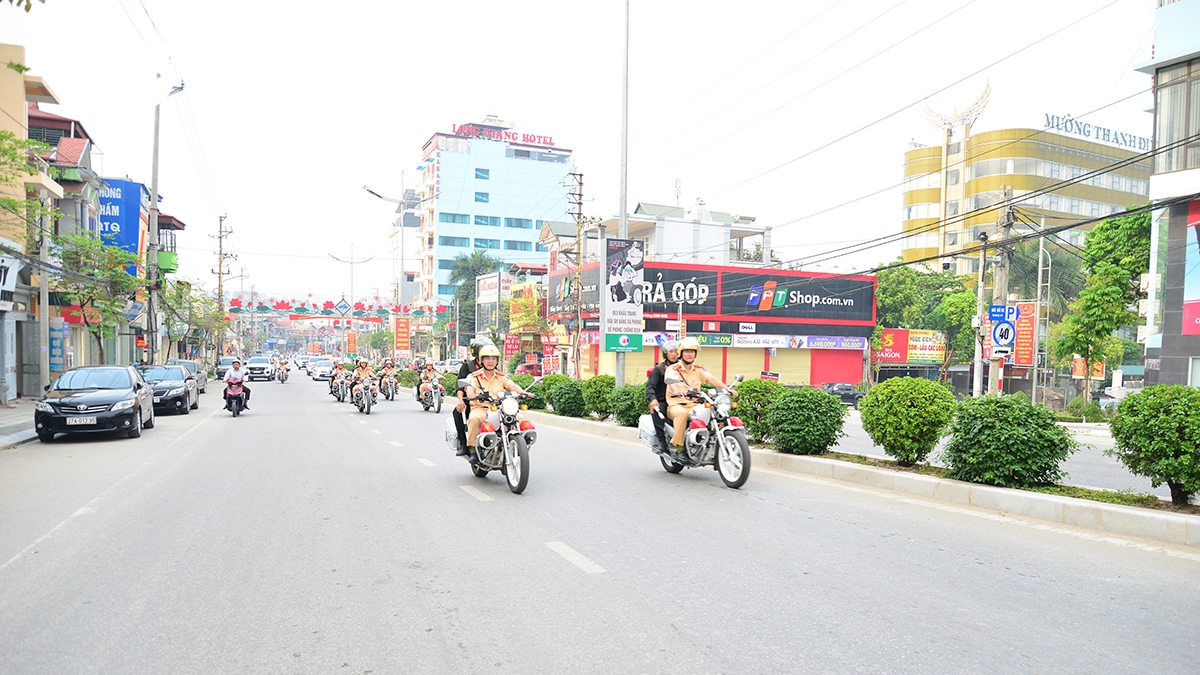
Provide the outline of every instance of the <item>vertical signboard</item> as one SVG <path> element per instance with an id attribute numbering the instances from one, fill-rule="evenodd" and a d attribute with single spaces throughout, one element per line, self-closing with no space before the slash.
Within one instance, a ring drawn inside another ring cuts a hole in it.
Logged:
<path id="1" fill-rule="evenodd" d="M 520 335 L 516 334 L 505 334 L 503 348 L 503 362 L 506 363 L 516 354 L 520 351 Z"/>
<path id="2" fill-rule="evenodd" d="M 604 336 L 604 350 L 608 352 L 642 352 L 643 315 L 642 310 L 644 283 L 644 242 L 640 240 L 622 239 L 607 239 L 606 260 L 601 291 L 604 295 L 603 312 L 601 319 L 601 331 Z"/>
<path id="3" fill-rule="evenodd" d="M 53 373 L 60 373 L 64 371 L 65 362 L 64 359 L 64 348 L 66 333 L 65 321 L 60 317 L 50 317 L 49 322 L 49 370 Z"/>
<path id="4" fill-rule="evenodd" d="M 1189 201 L 1186 234 L 1186 262 L 1183 287 L 1183 310 L 1182 335 L 1200 335 L 1200 200 Z"/>
<path id="5" fill-rule="evenodd" d="M 394 359 L 411 358 L 411 349 L 410 338 L 411 332 L 410 319 L 406 317 L 395 317 L 393 330 L 394 334 Z"/>
<path id="6" fill-rule="evenodd" d="M 104 179 L 109 186 L 99 192 L 99 209 L 100 219 L 99 232 L 106 243 L 117 246 L 140 257 L 137 268 L 130 268 L 128 273 L 140 276 L 143 271 L 146 239 L 141 216 L 142 207 L 143 187 L 140 183 L 124 180 Z"/>
<path id="7" fill-rule="evenodd" d="M 354 357 L 357 355 L 357 333 L 354 331 L 346 331 L 346 348 L 347 356 Z"/>
<path id="8" fill-rule="evenodd" d="M 1034 333 L 1036 320 L 1034 303 L 1020 303 L 1017 305 L 1019 313 L 1014 323 L 1015 327 L 1015 336 L 1013 348 L 1013 365 L 1031 367 L 1035 365 L 1036 346 Z"/>

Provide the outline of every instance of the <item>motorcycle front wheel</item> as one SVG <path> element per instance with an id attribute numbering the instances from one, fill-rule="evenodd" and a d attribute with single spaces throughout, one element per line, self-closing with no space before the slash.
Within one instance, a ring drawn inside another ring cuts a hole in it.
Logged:
<path id="1" fill-rule="evenodd" d="M 505 450 L 506 477 L 511 493 L 521 494 L 528 484 L 529 462 L 528 448 L 522 435 L 516 434 L 510 439 Z"/>
<path id="2" fill-rule="evenodd" d="M 681 472 L 684 466 L 671 460 L 666 454 L 660 456 L 660 461 L 663 467 L 668 473 L 677 474 Z"/>
<path id="3" fill-rule="evenodd" d="M 744 432 L 736 431 L 725 436 L 725 443 L 723 448 L 718 449 L 717 465 L 718 473 L 726 486 L 736 489 L 744 485 L 749 476 L 751 463 L 751 454 Z"/>
<path id="4" fill-rule="evenodd" d="M 363 394 L 363 412 L 368 415 L 371 413 L 372 399 L 373 398 L 369 392 Z"/>
<path id="5" fill-rule="evenodd" d="M 436 406 L 435 413 L 440 414 L 442 407 L 443 397 L 440 393 L 436 399 Z"/>

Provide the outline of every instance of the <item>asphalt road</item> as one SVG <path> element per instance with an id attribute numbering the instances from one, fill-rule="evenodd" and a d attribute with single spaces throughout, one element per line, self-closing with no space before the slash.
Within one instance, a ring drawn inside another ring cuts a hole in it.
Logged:
<path id="1" fill-rule="evenodd" d="M 422 412 L 410 397 L 380 404 L 369 417 L 331 401 L 322 385 L 297 377 L 285 385 L 257 383 L 252 410 L 238 420 L 219 410 L 215 392 L 189 417 L 164 417 L 140 439 L 67 439 L 0 451 L 0 673 L 458 673 L 543 672 L 1194 673 L 1200 658 L 1200 551 L 984 513 L 857 486 L 757 469 L 741 491 L 728 490 L 711 469 L 669 476 L 642 447 L 546 428 L 533 450 L 530 486 L 522 496 L 509 493 L 501 475 L 476 479 L 442 442 L 445 417 Z"/>

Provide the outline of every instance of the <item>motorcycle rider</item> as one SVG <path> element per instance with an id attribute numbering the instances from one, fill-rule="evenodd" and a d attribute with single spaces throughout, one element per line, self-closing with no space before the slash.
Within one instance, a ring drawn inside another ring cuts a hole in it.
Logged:
<path id="1" fill-rule="evenodd" d="M 690 389 L 699 389 L 703 383 L 707 383 L 717 388 L 726 388 L 726 385 L 695 361 L 700 348 L 698 341 L 692 337 L 686 337 L 679 344 L 680 361 L 666 368 L 664 375 L 668 405 L 667 416 L 673 421 L 674 435 L 671 441 L 677 451 L 676 459 L 680 459 L 686 454 L 683 444 L 691 410 L 697 403 L 685 396 Z M 736 396 L 736 391 L 731 391 L 731 395 Z"/>
<path id="2" fill-rule="evenodd" d="M 524 393 L 523 389 L 514 382 L 498 368 L 501 356 L 497 347 L 489 344 L 480 348 L 479 357 L 481 368 L 473 372 L 466 378 L 470 383 L 465 390 L 466 398 L 475 398 L 481 392 L 486 391 L 491 397 L 496 397 L 506 390 L 518 393 Z M 491 409 L 491 403 L 474 400 L 470 402 L 472 409 L 468 417 L 467 454 L 473 452 L 481 424 L 485 421 Z"/>
<path id="3" fill-rule="evenodd" d="M 223 377 L 223 382 L 229 382 L 235 380 L 241 381 L 244 394 L 244 400 L 243 409 L 247 409 L 251 394 L 250 388 L 244 383 L 248 381 L 249 375 L 248 370 L 242 367 L 240 359 L 235 359 Z M 228 406 L 228 398 L 226 404 Z"/>
<path id="4" fill-rule="evenodd" d="M 456 395 L 459 399 L 452 414 L 458 434 L 458 451 L 455 456 L 466 456 L 469 452 L 467 445 L 467 426 L 464 414 L 468 408 L 464 399 L 465 393 L 462 388 L 457 388 Z M 474 372 L 482 367 L 480 361 L 480 350 L 486 346 L 495 346 L 489 338 L 477 338 L 470 343 L 470 359 L 463 361 L 458 374 L 458 380 L 465 380 Z"/>
<path id="5" fill-rule="evenodd" d="M 394 378 L 398 381 L 399 377 L 397 370 L 394 365 L 392 359 L 385 359 L 379 377 L 381 383 L 388 377 L 390 376 Z"/>
<path id="6" fill-rule="evenodd" d="M 334 395 L 336 382 L 339 376 L 348 376 L 349 374 L 343 362 L 339 360 L 335 365 L 330 375 L 329 382 L 330 395 Z"/>
<path id="7" fill-rule="evenodd" d="M 418 391 L 418 400 L 427 391 L 432 383 L 438 380 L 439 376 L 432 362 L 427 362 L 419 378 Z"/>
<path id="8" fill-rule="evenodd" d="M 280 374 L 282 373 L 286 374 L 290 370 L 288 361 L 285 359 L 280 359 L 276 367 L 276 379 L 280 379 Z"/>
<path id="9" fill-rule="evenodd" d="M 679 361 L 679 341 L 671 339 L 665 342 L 662 347 L 663 360 L 652 369 L 645 385 L 645 395 L 651 411 L 651 418 L 662 449 L 666 451 L 668 446 L 665 434 L 665 417 L 667 410 L 665 372 L 667 368 Z"/>
<path id="10" fill-rule="evenodd" d="M 365 382 L 366 378 L 373 377 L 374 373 L 369 364 L 367 358 L 359 358 L 355 369 L 352 375 L 352 389 Z M 371 391 L 364 391 L 363 395 L 371 395 Z"/>

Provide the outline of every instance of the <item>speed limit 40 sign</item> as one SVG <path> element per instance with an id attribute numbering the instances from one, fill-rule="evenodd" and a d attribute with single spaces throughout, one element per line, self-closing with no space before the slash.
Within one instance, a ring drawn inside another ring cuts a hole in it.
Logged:
<path id="1" fill-rule="evenodd" d="M 1005 321 L 994 324 L 992 332 L 992 339 L 994 344 L 1000 346 L 1009 346 L 1013 344 L 1015 337 L 1015 326 L 1010 322 Z"/>

